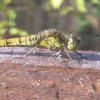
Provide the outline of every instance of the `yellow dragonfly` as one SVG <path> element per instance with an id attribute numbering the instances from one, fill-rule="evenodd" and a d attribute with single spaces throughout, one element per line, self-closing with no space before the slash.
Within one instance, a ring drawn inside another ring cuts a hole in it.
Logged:
<path id="1" fill-rule="evenodd" d="M 21 37 L 13 38 L 5 39 L 1 39 L 0 42 L 0 46 L 26 46 L 41 47 L 47 48 L 49 49 L 59 51 L 59 49 L 62 53 L 62 51 L 66 51 L 67 54 L 70 59 L 71 57 L 68 51 L 74 51 L 78 49 L 80 45 L 81 39 L 79 35 L 75 33 L 68 34 L 66 35 L 59 30 L 58 30 L 54 28 L 53 28 L 51 29 L 44 30 L 40 32 L 37 34 L 30 35 Z M 33 49 L 29 51 L 28 52 L 26 55 L 32 51 Z"/>

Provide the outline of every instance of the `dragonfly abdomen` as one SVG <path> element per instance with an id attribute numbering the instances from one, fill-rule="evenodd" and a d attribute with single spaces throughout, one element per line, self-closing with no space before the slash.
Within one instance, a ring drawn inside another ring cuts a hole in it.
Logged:
<path id="1" fill-rule="evenodd" d="M 54 48 L 52 49 L 61 48 L 61 44 L 62 46 L 61 42 L 65 42 L 61 39 L 65 39 L 65 38 L 61 33 L 59 30 L 53 29 L 49 29 L 47 30 L 42 31 L 37 34 L 33 35 L 35 34 L 31 35 L 22 37 L 15 38 L 5 39 L 0 40 L 0 46 L 34 46 L 32 47 L 37 46 L 39 46 L 51 49 Z"/>
<path id="2" fill-rule="evenodd" d="M 34 43 L 33 38 L 36 38 L 38 36 L 34 35 L 30 35 L 28 36 L 20 37 L 7 39 L 1 39 L 0 42 L 0 46 L 30 46 L 34 45 L 35 41 Z"/>

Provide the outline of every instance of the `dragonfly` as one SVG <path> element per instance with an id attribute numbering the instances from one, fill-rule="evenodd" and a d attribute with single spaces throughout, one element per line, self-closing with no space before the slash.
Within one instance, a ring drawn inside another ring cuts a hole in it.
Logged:
<path id="1" fill-rule="evenodd" d="M 71 54 L 70 56 L 69 51 L 73 51 L 79 54 L 79 55 L 81 54 L 75 51 L 79 48 L 81 40 L 81 37 L 76 33 L 64 34 L 61 30 L 53 28 L 49 29 L 47 29 L 42 31 L 37 34 L 34 34 L 26 36 L 19 37 L 15 38 L 1 39 L 0 40 L 0 46 L 23 46 L 38 47 L 42 47 L 50 49 L 58 52 L 60 51 L 60 53 L 64 51 L 65 51 L 69 59 L 70 57 L 72 60 Z M 29 53 L 33 51 L 33 49 L 32 49 L 28 51 L 25 56 L 29 54 Z"/>

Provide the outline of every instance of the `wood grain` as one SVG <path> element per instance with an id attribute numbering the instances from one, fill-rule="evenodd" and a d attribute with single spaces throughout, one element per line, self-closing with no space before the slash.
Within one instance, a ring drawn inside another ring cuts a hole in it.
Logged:
<path id="1" fill-rule="evenodd" d="M 27 52 L 26 47 L 1 47 L 0 50 L 0 100 L 50 100 L 72 100 L 70 99 L 77 100 L 88 100 L 99 100 L 100 96 L 100 63 L 100 54 L 99 52 L 89 51 L 77 51 L 80 52 L 83 56 L 83 58 L 79 59 L 80 57 L 76 54 L 73 51 L 71 54 L 73 58 L 73 60 L 68 60 L 64 53 L 60 59 L 59 57 L 52 55 L 56 52 L 47 49 L 43 49 L 37 48 L 35 53 L 30 54 L 24 58 L 21 57 Z"/>

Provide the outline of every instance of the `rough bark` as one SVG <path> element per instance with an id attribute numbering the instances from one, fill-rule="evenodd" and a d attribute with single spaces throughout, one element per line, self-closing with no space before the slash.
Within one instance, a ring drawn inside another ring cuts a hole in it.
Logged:
<path id="1" fill-rule="evenodd" d="M 50 50 L 46 49 L 41 49 L 37 48 L 35 53 L 31 53 L 24 58 L 21 57 L 25 54 L 26 48 L 27 47 L 1 47 L 0 50 L 0 100 L 27 100 L 72 100 L 70 99 L 77 100 L 99 100 L 100 96 L 100 54 L 99 52 L 87 51 L 79 51 L 82 55 L 84 57 L 79 60 L 79 55 L 78 55 L 73 52 L 71 54 L 73 58 L 73 60 L 69 60 L 63 53 L 61 58 L 58 57 L 53 55 L 54 52 Z"/>

